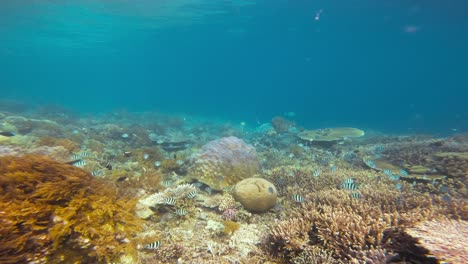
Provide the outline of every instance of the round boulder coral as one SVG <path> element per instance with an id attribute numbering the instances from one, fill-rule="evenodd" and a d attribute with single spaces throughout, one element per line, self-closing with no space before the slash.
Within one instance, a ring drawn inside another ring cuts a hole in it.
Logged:
<path id="1" fill-rule="evenodd" d="M 201 151 L 194 156 L 189 172 L 190 176 L 207 185 L 211 188 L 219 191 L 226 187 L 231 186 L 243 179 L 251 177 L 260 172 L 260 165 L 258 159 L 257 154 L 253 146 L 247 144 L 241 139 L 234 137 L 226 137 L 209 142 L 202 147 Z"/>
<path id="2" fill-rule="evenodd" d="M 253 212 L 264 212 L 275 206 L 277 198 L 277 191 L 274 185 L 270 182 L 264 179 L 260 178 L 247 178 L 237 183 L 234 189 L 233 195 L 236 200 L 241 203 L 246 210 Z"/>

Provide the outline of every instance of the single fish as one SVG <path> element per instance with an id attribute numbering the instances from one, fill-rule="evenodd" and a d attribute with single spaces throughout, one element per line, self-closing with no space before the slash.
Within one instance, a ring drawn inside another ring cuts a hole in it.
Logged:
<path id="1" fill-rule="evenodd" d="M 176 203 L 176 199 L 172 197 L 168 197 L 164 198 L 164 204 L 171 205 L 175 205 Z"/>
<path id="2" fill-rule="evenodd" d="M 365 162 L 367 166 L 368 166 L 373 169 L 376 169 L 376 163 L 372 160 L 366 160 Z"/>
<path id="3" fill-rule="evenodd" d="M 343 181 L 342 188 L 346 190 L 356 190 L 357 188 L 357 187 L 354 182 L 354 179 L 350 178 L 348 178 Z"/>
<path id="4" fill-rule="evenodd" d="M 176 214 L 180 216 L 184 216 L 188 213 L 187 212 L 185 209 L 181 208 L 180 208 L 176 210 Z"/>
<path id="5" fill-rule="evenodd" d="M 158 249 L 161 245 L 161 242 L 159 241 L 155 241 L 155 242 L 148 244 L 144 246 L 144 249 L 154 250 Z"/>
<path id="6" fill-rule="evenodd" d="M 302 203 L 305 201 L 304 197 L 302 197 L 302 196 L 298 194 L 294 194 L 293 196 L 292 194 L 292 198 L 295 202 Z"/>
<path id="7" fill-rule="evenodd" d="M 321 173 L 321 171 L 317 169 L 316 168 L 313 172 L 313 176 L 315 177 L 319 177 Z"/>
<path id="8" fill-rule="evenodd" d="M 15 136 L 15 133 L 10 132 L 6 131 L 0 131 L 0 135 L 2 136 L 9 137 Z"/>
<path id="9" fill-rule="evenodd" d="M 80 160 L 81 158 L 81 156 L 77 154 L 71 154 L 70 159 L 73 160 Z"/>
<path id="10" fill-rule="evenodd" d="M 81 151 L 78 155 L 82 157 L 90 157 L 91 155 L 89 152 L 85 151 Z"/>
<path id="11" fill-rule="evenodd" d="M 163 186 L 166 187 L 171 186 L 173 184 L 172 181 L 168 180 L 164 180 L 162 183 Z"/>
<path id="12" fill-rule="evenodd" d="M 86 165 L 86 161 L 82 160 L 77 160 L 76 162 L 72 163 L 72 165 L 78 167 L 82 167 Z"/>
<path id="13" fill-rule="evenodd" d="M 384 169 L 383 172 L 385 174 L 388 176 L 393 174 L 392 170 L 388 169 Z"/>
<path id="14" fill-rule="evenodd" d="M 400 169 L 399 172 L 400 175 L 404 177 L 407 177 L 409 175 L 407 171 L 403 169 Z"/>
<path id="15" fill-rule="evenodd" d="M 192 191 L 187 194 L 187 198 L 192 199 L 196 197 L 197 195 L 197 191 Z"/>
<path id="16" fill-rule="evenodd" d="M 103 171 L 99 169 L 100 170 L 97 170 L 91 171 L 91 175 L 97 177 L 95 176 L 99 176 L 102 175 Z"/>

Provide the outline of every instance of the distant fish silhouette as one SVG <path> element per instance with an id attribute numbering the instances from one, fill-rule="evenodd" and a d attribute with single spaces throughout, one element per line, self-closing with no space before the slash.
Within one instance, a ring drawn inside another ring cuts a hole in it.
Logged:
<path id="1" fill-rule="evenodd" d="M 11 132 L 5 131 L 0 131 L 0 135 L 2 136 L 9 137 L 15 136 L 15 134 Z"/>

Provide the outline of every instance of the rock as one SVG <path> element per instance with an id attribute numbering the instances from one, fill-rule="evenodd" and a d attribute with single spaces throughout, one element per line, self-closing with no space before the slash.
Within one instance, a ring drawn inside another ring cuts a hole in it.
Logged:
<path id="1" fill-rule="evenodd" d="M 277 198 L 277 191 L 274 185 L 270 182 L 264 179 L 260 178 L 247 178 L 237 183 L 234 189 L 233 195 L 236 200 L 241 203 L 246 210 L 257 213 L 264 212 L 275 206 Z"/>

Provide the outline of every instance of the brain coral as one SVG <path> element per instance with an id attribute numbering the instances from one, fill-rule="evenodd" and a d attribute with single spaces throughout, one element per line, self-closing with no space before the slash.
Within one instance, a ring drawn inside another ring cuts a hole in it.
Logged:
<path id="1" fill-rule="evenodd" d="M 253 146 L 247 144 L 241 139 L 234 137 L 227 137 L 209 142 L 202 147 L 201 151 L 194 156 L 189 172 L 190 176 L 207 185 L 214 190 L 221 190 L 225 187 L 233 185 L 239 181 L 246 178 L 251 177 L 260 172 L 260 167 L 256 152 Z"/>

